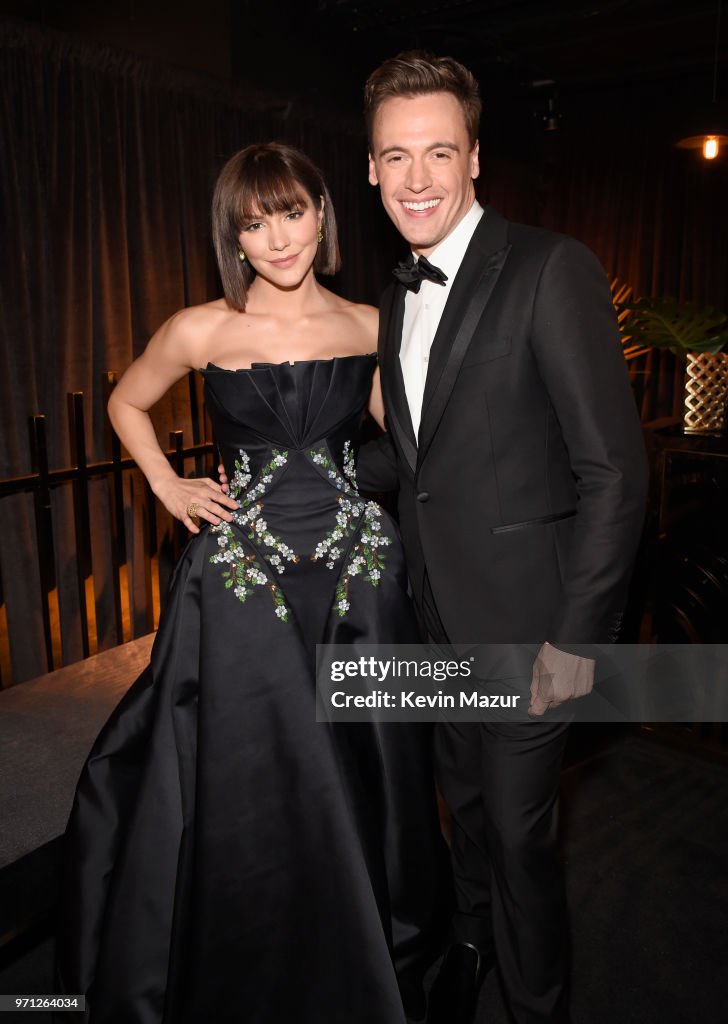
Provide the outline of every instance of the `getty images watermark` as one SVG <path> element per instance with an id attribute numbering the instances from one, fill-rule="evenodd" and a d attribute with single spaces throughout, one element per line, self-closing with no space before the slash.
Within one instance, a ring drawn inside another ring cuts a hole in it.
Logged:
<path id="1" fill-rule="evenodd" d="M 541 644 L 458 645 L 445 648 L 426 645 L 317 645 L 317 721 L 462 721 L 529 722 L 533 665 Z M 728 645 L 604 645 L 570 645 L 563 649 L 595 661 L 595 684 L 591 694 L 548 709 L 547 719 L 592 722 L 701 722 L 728 721 Z"/>

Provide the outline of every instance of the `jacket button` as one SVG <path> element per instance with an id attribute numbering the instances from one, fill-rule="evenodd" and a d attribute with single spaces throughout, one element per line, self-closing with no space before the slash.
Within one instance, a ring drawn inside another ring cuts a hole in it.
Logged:
<path id="1" fill-rule="evenodd" d="M 417 494 L 417 500 L 423 503 L 428 501 L 430 496 L 428 492 L 424 491 Z"/>

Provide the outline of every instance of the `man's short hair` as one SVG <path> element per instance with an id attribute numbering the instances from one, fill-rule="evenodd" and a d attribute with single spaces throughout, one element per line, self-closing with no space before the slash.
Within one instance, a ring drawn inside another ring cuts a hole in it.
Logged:
<path id="1" fill-rule="evenodd" d="M 438 57 L 422 49 L 403 52 L 381 64 L 369 77 L 365 86 L 365 116 L 369 141 L 371 145 L 374 120 L 379 107 L 387 100 L 394 97 L 411 97 L 439 92 L 450 92 L 461 105 L 470 142 L 473 147 L 478 139 L 481 104 L 478 82 L 470 71 L 452 57 Z"/>

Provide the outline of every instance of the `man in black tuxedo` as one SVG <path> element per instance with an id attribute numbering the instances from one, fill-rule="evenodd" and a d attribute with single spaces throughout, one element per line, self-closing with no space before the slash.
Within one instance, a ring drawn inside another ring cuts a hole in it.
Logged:
<path id="1" fill-rule="evenodd" d="M 591 252 L 572 238 L 512 223 L 475 201 L 480 103 L 475 78 L 455 60 L 411 52 L 385 62 L 367 81 L 365 97 L 370 143 L 369 181 L 378 186 L 387 212 L 413 252 L 399 269 L 381 304 L 379 355 L 388 434 L 362 450 L 358 471 L 360 486 L 371 491 L 398 489 L 400 523 L 416 605 L 425 633 L 436 643 L 542 643 L 533 674 L 531 712 L 536 721 L 520 725 L 446 724 L 436 727 L 437 782 L 453 817 L 453 862 L 457 899 L 450 946 L 430 996 L 428 1024 L 470 1024 L 485 971 L 496 959 L 511 1011 L 518 1024 L 568 1020 L 565 899 L 556 839 L 558 780 L 567 726 L 541 717 L 547 709 L 590 690 L 594 662 L 563 651 L 559 645 L 605 642 L 616 638 L 644 513 L 646 469 L 642 438 L 604 272 Z"/>

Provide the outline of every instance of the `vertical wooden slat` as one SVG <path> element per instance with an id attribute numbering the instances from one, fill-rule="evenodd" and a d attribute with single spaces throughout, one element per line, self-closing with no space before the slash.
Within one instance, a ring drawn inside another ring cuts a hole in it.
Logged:
<path id="1" fill-rule="evenodd" d="M 131 556 L 132 565 L 138 564 L 141 557 L 142 573 L 143 599 L 139 601 L 139 577 L 136 568 L 130 575 L 135 596 L 133 622 L 133 633 L 135 638 L 146 634 L 154 629 L 153 585 L 152 580 L 152 565 L 156 552 L 156 499 L 141 471 L 137 470 L 132 474 L 131 485 L 132 504 L 134 511 L 134 521 L 133 550 Z"/>
<path id="2" fill-rule="evenodd" d="M 169 432 L 169 443 L 173 451 L 172 460 L 172 467 L 179 477 L 184 478 L 185 473 L 184 470 L 184 444 L 183 431 L 179 430 L 174 430 Z"/>
<path id="3" fill-rule="evenodd" d="M 204 411 L 200 407 L 197 390 L 197 375 L 193 370 L 188 375 L 188 384 L 192 433 L 192 444 L 195 446 L 200 444 L 202 436 L 201 415 L 204 415 Z M 195 475 L 200 476 L 204 475 L 204 460 L 200 454 L 195 457 Z"/>
<path id="4" fill-rule="evenodd" d="M 171 464 L 176 474 L 181 478 L 185 478 L 184 438 L 182 430 L 174 430 L 169 432 L 169 445 L 173 452 Z M 173 561 L 176 563 L 181 554 L 185 542 L 187 538 L 187 532 L 184 526 L 179 520 L 175 520 L 173 538 Z"/>
<path id="5" fill-rule="evenodd" d="M 157 525 L 157 517 L 158 509 L 156 497 L 148 483 L 145 481 L 144 525 L 145 563 L 145 583 L 148 605 L 149 630 L 155 630 L 158 624 L 160 587 L 159 582 L 159 569 L 160 549 Z"/>
<path id="6" fill-rule="evenodd" d="M 156 498 L 145 477 L 145 504 L 147 509 L 151 510 L 150 514 L 145 519 L 147 535 L 147 552 L 150 558 L 156 556 L 158 545 L 156 514 Z"/>
<path id="7" fill-rule="evenodd" d="M 121 445 L 118 435 L 109 425 L 109 442 L 112 466 L 110 475 L 109 500 L 110 516 L 112 527 L 112 584 L 115 630 L 117 643 L 123 643 L 127 639 L 125 625 L 128 620 L 128 593 L 126 589 L 127 578 L 126 565 L 127 561 L 123 477 L 121 462 Z M 117 373 L 109 371 L 103 375 L 102 381 L 104 393 L 104 400 L 106 405 L 117 380 Z"/>
<path id="8" fill-rule="evenodd" d="M 55 589 L 55 558 L 48 467 L 47 446 L 44 415 L 35 415 L 30 419 L 31 433 L 31 449 L 34 469 L 38 476 L 38 482 L 34 494 L 34 502 L 36 542 L 39 564 L 39 578 L 44 641 L 46 653 L 46 663 L 49 671 L 54 670 L 54 646 L 51 625 L 51 610 L 50 595 Z"/>
<path id="9" fill-rule="evenodd" d="M 73 495 L 79 611 L 82 649 L 85 658 L 97 650 L 95 615 L 95 598 L 93 585 L 88 486 L 87 461 L 83 399 L 83 391 L 68 393 L 68 405 L 69 425 L 73 457 L 77 471 L 73 481 Z"/>

